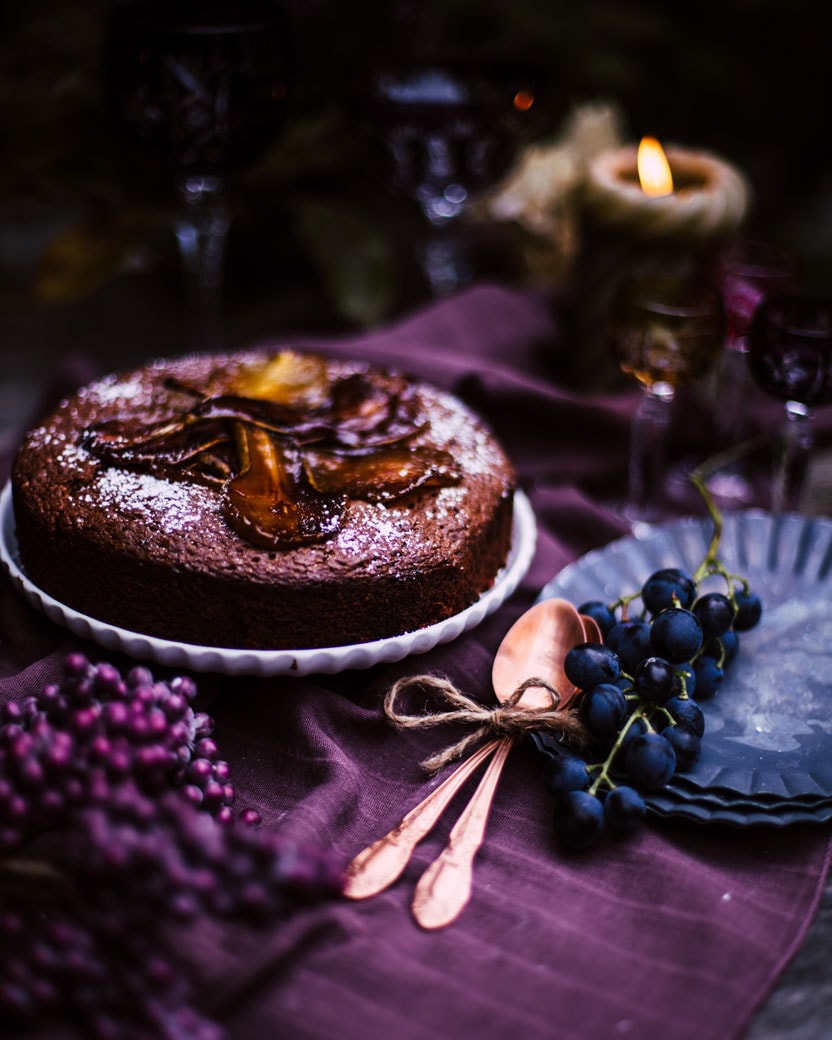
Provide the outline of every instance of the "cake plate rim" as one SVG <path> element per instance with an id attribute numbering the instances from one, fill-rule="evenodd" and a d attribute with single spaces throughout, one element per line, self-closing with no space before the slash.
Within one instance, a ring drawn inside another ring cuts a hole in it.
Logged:
<path id="1" fill-rule="evenodd" d="M 273 677 L 278 676 L 300 677 L 312 674 L 334 674 L 353 669 L 366 669 L 381 663 L 390 663 L 431 650 L 438 645 L 450 642 L 478 625 L 501 606 L 516 590 L 531 565 L 537 542 L 537 524 L 530 501 L 522 489 L 515 489 L 511 545 L 506 563 L 498 573 L 492 586 L 467 608 L 447 619 L 413 631 L 374 641 L 344 646 L 285 650 L 255 650 L 197 645 L 162 639 L 114 626 L 77 611 L 41 590 L 24 572 L 18 553 L 13 511 L 11 482 L 7 481 L 0 494 L 0 563 L 14 586 L 33 607 L 75 635 L 135 659 L 196 672 L 233 676 Z"/>

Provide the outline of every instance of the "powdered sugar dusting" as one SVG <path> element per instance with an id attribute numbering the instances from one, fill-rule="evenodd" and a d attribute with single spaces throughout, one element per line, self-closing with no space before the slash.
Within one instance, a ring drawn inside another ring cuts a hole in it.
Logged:
<path id="1" fill-rule="evenodd" d="M 31 448 L 38 451 L 45 449 L 49 449 L 63 466 L 70 470 L 78 464 L 87 462 L 91 459 L 89 453 L 79 445 L 69 439 L 63 431 L 57 430 L 44 426 L 32 430 L 29 435 L 28 443 Z"/>
<path id="2" fill-rule="evenodd" d="M 473 415 L 464 411 L 457 406 L 452 409 L 448 408 L 439 414 L 438 409 L 430 413 L 429 418 L 431 439 L 438 446 L 456 455 L 454 448 L 461 447 L 465 452 L 465 471 L 470 474 L 488 473 L 493 469 L 495 458 L 495 445 L 492 438 Z"/>
<path id="3" fill-rule="evenodd" d="M 432 544 L 413 523 L 411 517 L 405 512 L 383 506 L 358 503 L 358 514 L 355 522 L 344 526 L 337 534 L 335 540 L 339 558 L 352 563 L 360 560 L 362 569 L 369 574 L 379 573 L 397 575 L 399 559 L 406 558 L 410 567 L 421 554 L 427 559 L 432 558 Z"/>
<path id="4" fill-rule="evenodd" d="M 468 525 L 469 516 L 465 506 L 466 492 L 461 486 L 440 489 L 435 495 L 433 505 L 423 509 L 415 516 L 408 508 L 358 502 L 354 504 L 353 521 L 339 531 L 334 540 L 340 554 L 350 561 L 360 560 L 367 573 L 396 573 L 396 560 L 402 556 L 408 560 L 410 569 L 421 555 L 427 563 L 435 560 L 437 530 L 458 529 L 463 532 Z M 421 521 L 426 518 L 432 522 L 427 525 Z"/>
<path id="5" fill-rule="evenodd" d="M 96 485 L 102 504 L 127 515 L 139 516 L 142 520 L 157 524 L 165 531 L 172 532 L 196 528 L 204 517 L 207 502 L 212 493 L 202 486 L 169 481 L 148 475 L 117 470 L 103 470 L 98 475 Z"/>
<path id="6" fill-rule="evenodd" d="M 73 464 L 78 464 L 89 461 L 90 457 L 88 452 L 79 446 L 67 440 L 57 457 L 61 463 L 69 469 Z"/>
<path id="7" fill-rule="evenodd" d="M 372 521 L 343 527 L 338 533 L 335 540 L 339 550 L 345 554 L 348 559 L 362 559 L 370 573 L 378 569 L 390 571 L 390 566 L 408 536 L 413 536 L 412 526 L 403 525 L 401 516 L 389 511 L 383 506 L 367 508 L 372 510 Z"/>
<path id="8" fill-rule="evenodd" d="M 137 378 L 129 380 L 114 375 L 105 378 L 78 392 L 81 399 L 86 398 L 99 405 L 104 405 L 116 402 L 128 402 L 142 397 L 144 390 L 142 382 Z"/>

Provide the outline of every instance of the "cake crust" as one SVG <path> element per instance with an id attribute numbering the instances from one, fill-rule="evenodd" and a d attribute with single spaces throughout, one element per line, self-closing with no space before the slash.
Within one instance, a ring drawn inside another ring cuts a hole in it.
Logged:
<path id="1" fill-rule="evenodd" d="M 347 495 L 338 529 L 309 544 L 287 547 L 252 543 L 230 524 L 218 486 L 115 464 L 90 448 L 90 430 L 125 421 L 133 429 L 148 429 L 188 412 L 193 387 L 221 396 L 239 388 L 241 375 L 270 361 L 261 351 L 221 356 L 195 356 L 155 362 L 143 368 L 105 378 L 80 390 L 27 435 L 15 459 L 12 475 L 14 512 L 22 564 L 32 582 L 66 605 L 118 627 L 184 643 L 248 649 L 298 649 L 366 642 L 414 630 L 459 613 L 491 585 L 509 553 L 515 476 L 511 463 L 485 424 L 457 398 L 428 384 L 408 379 L 408 417 L 414 432 L 406 438 L 407 451 L 445 453 L 453 459 L 457 478 L 443 486 L 419 486 L 379 502 Z M 388 378 L 372 365 L 309 356 L 319 360 L 330 382 L 360 376 Z"/>

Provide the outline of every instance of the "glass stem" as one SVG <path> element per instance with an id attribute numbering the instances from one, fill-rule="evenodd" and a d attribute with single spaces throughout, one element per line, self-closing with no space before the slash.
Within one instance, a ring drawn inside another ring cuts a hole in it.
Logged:
<path id="1" fill-rule="evenodd" d="M 176 183 L 184 205 L 175 223 L 175 232 L 184 269 L 191 327 L 190 344 L 192 349 L 203 351 L 217 351 L 223 344 L 222 304 L 226 245 L 231 219 L 231 213 L 226 196 L 225 185 L 221 178 L 206 176 L 186 176 Z"/>
<path id="2" fill-rule="evenodd" d="M 745 353 L 735 348 L 726 348 L 723 354 L 723 361 L 719 373 L 715 422 L 722 449 L 737 444 L 743 439 L 745 423 L 745 410 L 748 381 L 748 368 Z"/>
<path id="3" fill-rule="evenodd" d="M 748 370 L 746 354 L 736 347 L 728 346 L 723 354 L 723 361 L 717 373 L 714 422 L 720 452 L 728 452 L 745 439 L 747 426 L 746 409 L 748 382 Z M 723 504 L 749 502 L 753 491 L 749 475 L 748 459 L 743 455 L 739 455 L 714 473 L 710 479 L 710 490 Z"/>
<path id="4" fill-rule="evenodd" d="M 799 511 L 805 487 L 813 441 L 812 413 L 810 408 L 802 403 L 791 401 L 786 404 L 786 422 L 782 425 L 778 456 L 776 460 L 772 500 L 772 508 L 775 513 Z"/>
<path id="5" fill-rule="evenodd" d="M 428 237 L 416 246 L 417 259 L 433 296 L 440 297 L 452 295 L 471 281 L 473 277 L 471 258 L 460 223 L 467 199 L 467 192 L 460 185 L 452 184 L 447 186 L 443 192 L 427 191 L 420 198 L 420 203 L 429 227 Z M 438 161 L 435 155 L 431 162 Z"/>
<path id="6" fill-rule="evenodd" d="M 473 273 L 469 255 L 462 237 L 452 228 L 435 228 L 433 235 L 417 246 L 416 253 L 418 261 L 431 292 L 436 297 L 444 297 L 452 295 L 472 281 Z"/>
<path id="7" fill-rule="evenodd" d="M 662 494 L 662 483 L 666 473 L 667 441 L 668 428 L 671 420 L 674 395 L 673 387 L 666 383 L 658 383 L 649 388 L 645 388 L 632 420 L 629 472 L 629 504 L 636 518 L 647 519 L 658 513 Z"/>

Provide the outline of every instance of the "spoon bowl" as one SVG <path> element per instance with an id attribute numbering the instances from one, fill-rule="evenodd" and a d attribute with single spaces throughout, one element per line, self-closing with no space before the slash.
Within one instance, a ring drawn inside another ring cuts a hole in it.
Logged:
<path id="1" fill-rule="evenodd" d="M 583 618 L 568 600 L 557 598 L 550 598 L 540 602 L 524 613 L 507 632 L 498 649 L 492 668 L 492 683 L 495 694 L 502 703 L 507 703 L 521 684 L 532 678 L 542 679 L 557 691 L 559 698 L 557 706 L 563 709 L 574 697 L 578 690 L 567 678 L 563 669 L 563 662 L 569 649 L 595 635 L 588 637 L 586 623 L 596 624 L 591 619 Z M 551 706 L 551 694 L 545 687 L 528 687 L 521 699 L 523 708 L 545 708 Z"/>

